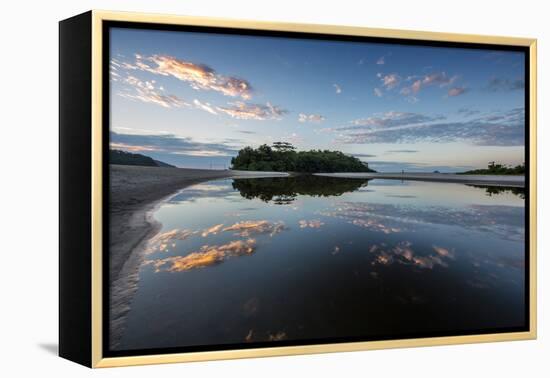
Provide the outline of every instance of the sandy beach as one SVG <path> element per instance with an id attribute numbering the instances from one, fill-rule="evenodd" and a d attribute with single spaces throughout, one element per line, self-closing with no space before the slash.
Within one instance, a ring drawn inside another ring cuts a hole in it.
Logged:
<path id="1" fill-rule="evenodd" d="M 493 186 L 525 187 L 525 177 L 513 175 L 465 175 L 438 173 L 410 173 L 406 172 L 404 173 L 319 173 L 314 175 L 330 177 L 355 178 L 389 179 L 402 180 L 408 180 L 431 181 L 443 182 L 460 183 L 476 185 Z"/>

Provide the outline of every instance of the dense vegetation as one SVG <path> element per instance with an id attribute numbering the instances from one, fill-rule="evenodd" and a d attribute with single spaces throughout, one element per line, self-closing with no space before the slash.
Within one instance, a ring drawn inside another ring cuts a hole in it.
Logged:
<path id="1" fill-rule="evenodd" d="M 480 169 L 472 170 L 461 173 L 462 174 L 466 174 L 489 175 L 521 175 L 525 174 L 525 163 L 515 166 L 510 166 L 502 164 L 498 164 L 494 162 L 490 162 L 487 169 Z"/>
<path id="2" fill-rule="evenodd" d="M 146 166 L 159 167 L 173 167 L 175 166 L 166 163 L 155 160 L 150 157 L 140 154 L 131 153 L 119 150 L 111 149 L 109 155 L 109 164 L 128 165 Z"/>
<path id="3" fill-rule="evenodd" d="M 298 195 L 306 195 L 320 197 L 339 196 L 347 192 L 352 192 L 367 184 L 369 179 L 352 179 L 316 176 L 312 175 L 295 175 L 297 176 L 268 178 L 246 179 L 235 179 L 232 184 L 234 189 L 237 189 L 242 196 L 248 199 L 252 199 L 257 198 L 265 202 L 272 202 L 275 204 L 288 204 L 294 201 Z"/>
<path id="4" fill-rule="evenodd" d="M 240 150 L 237 156 L 231 159 L 232 169 L 239 170 L 293 172 L 315 173 L 320 172 L 375 172 L 368 168 L 367 164 L 352 156 L 350 156 L 338 151 L 321 150 L 299 151 L 289 143 L 283 142 L 277 142 L 270 146 L 265 144 L 255 149 L 250 147 L 246 147 Z"/>

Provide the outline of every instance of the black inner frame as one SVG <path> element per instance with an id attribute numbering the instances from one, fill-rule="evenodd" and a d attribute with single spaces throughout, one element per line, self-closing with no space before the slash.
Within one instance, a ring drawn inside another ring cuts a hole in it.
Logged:
<path id="1" fill-rule="evenodd" d="M 415 338 L 444 337 L 517 332 L 526 332 L 530 330 L 530 276 L 529 272 L 530 260 L 530 121 L 529 113 L 530 107 L 530 60 L 529 47 L 490 44 L 413 40 L 407 39 L 293 32 L 198 26 L 115 21 L 103 21 L 102 26 L 102 119 L 103 165 L 102 169 L 103 189 L 103 239 L 102 244 L 103 264 L 102 271 L 103 285 L 102 289 L 103 311 L 102 348 L 104 357 L 115 357 L 228 350 L 289 346 L 297 346 L 354 342 L 410 339 Z M 524 281 L 525 291 L 525 325 L 521 327 L 498 328 L 453 332 L 411 333 L 397 336 L 393 335 L 370 337 L 362 335 L 336 338 L 323 338 L 307 340 L 290 340 L 263 342 L 191 346 L 164 348 L 138 349 L 114 351 L 109 349 L 109 294 L 110 290 L 109 263 L 109 203 L 110 195 L 109 164 L 110 124 L 110 86 L 109 77 L 110 45 L 110 29 L 115 27 L 146 30 L 191 32 L 268 37 L 276 37 L 294 39 L 307 39 L 373 43 L 430 47 L 448 47 L 487 50 L 515 51 L 524 53 L 525 71 L 524 108 L 526 112 L 525 123 L 525 136 L 524 159 L 526 168 L 525 181 L 525 273 Z"/>

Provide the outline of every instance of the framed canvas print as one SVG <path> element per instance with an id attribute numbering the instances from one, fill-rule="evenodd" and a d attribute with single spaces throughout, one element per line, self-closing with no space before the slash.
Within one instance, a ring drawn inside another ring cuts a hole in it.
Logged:
<path id="1" fill-rule="evenodd" d="M 449 34 L 318 25 L 308 25 L 92 11 L 60 22 L 60 356 L 90 367 L 102 367 L 188 361 L 531 339 L 536 338 L 536 41 L 532 39 Z"/>

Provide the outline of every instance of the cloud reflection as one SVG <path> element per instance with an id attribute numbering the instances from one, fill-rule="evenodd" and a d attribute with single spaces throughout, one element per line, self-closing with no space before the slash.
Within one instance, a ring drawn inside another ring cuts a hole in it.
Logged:
<path id="1" fill-rule="evenodd" d="M 178 256 L 148 261 L 147 263 L 153 265 L 156 272 L 166 271 L 171 272 L 179 272 L 186 271 L 198 268 L 202 268 L 220 263 L 226 259 L 231 257 L 247 255 L 254 253 L 256 246 L 256 239 L 248 239 L 246 240 L 237 240 L 221 245 L 213 246 L 205 245 L 201 247 L 199 251 L 193 252 L 185 256 Z"/>
<path id="2" fill-rule="evenodd" d="M 396 263 L 413 266 L 423 269 L 432 269 L 437 266 L 448 267 L 448 261 L 454 258 L 453 252 L 441 247 L 433 246 L 431 251 L 420 254 L 412 248 L 413 244 L 409 241 L 402 241 L 390 248 L 384 243 L 372 245 L 368 252 L 375 255 L 371 265 L 389 265 Z"/>
<path id="3" fill-rule="evenodd" d="M 224 232 L 236 231 L 235 235 L 243 237 L 248 237 L 254 234 L 269 234 L 271 237 L 277 234 L 286 229 L 284 222 L 270 222 L 266 220 L 262 220 L 254 221 L 241 221 L 234 224 L 223 229 Z"/>
<path id="4" fill-rule="evenodd" d="M 198 232 L 185 229 L 174 229 L 156 235 L 149 241 L 149 245 L 148 252 L 150 253 L 157 250 L 164 251 L 168 248 L 170 244 L 174 245 L 173 242 L 175 240 L 185 240 Z"/>
<path id="5" fill-rule="evenodd" d="M 322 215 L 335 217 L 347 220 L 351 223 L 369 229 L 367 230 L 382 232 L 386 234 L 418 230 L 423 227 L 430 227 L 435 225 L 456 226 L 472 231 L 492 233 L 506 240 L 524 240 L 524 207 L 497 205 L 472 205 L 462 208 L 453 208 L 438 206 L 418 206 L 356 202 L 342 202 L 333 211 L 323 212 Z"/>
<path id="6" fill-rule="evenodd" d="M 325 223 L 320 220 L 316 219 L 312 220 L 299 220 L 299 227 L 302 228 L 312 228 L 316 229 L 321 228 L 324 224 Z"/>

